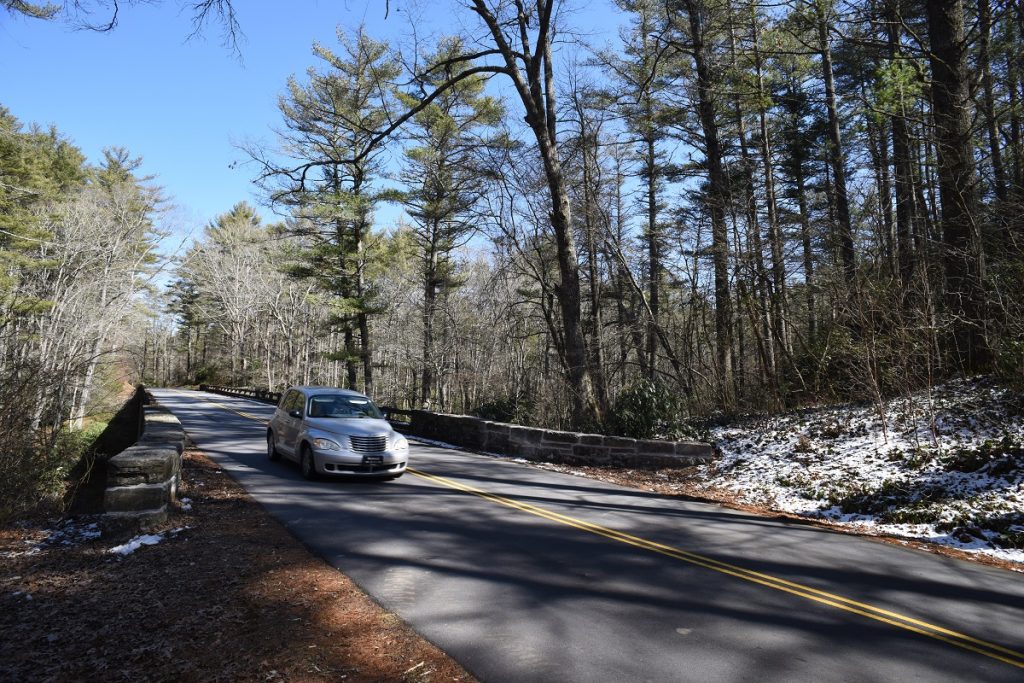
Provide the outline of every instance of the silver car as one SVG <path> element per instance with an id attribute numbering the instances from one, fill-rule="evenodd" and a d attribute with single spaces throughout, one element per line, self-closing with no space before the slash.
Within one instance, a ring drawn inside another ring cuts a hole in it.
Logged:
<path id="1" fill-rule="evenodd" d="M 314 480 L 318 475 L 343 475 L 391 479 L 399 478 L 406 470 L 409 449 L 408 440 L 394 430 L 369 398 L 356 392 L 337 388 L 300 386 L 289 389 L 283 396 L 268 425 L 267 436 L 267 450 L 269 458 L 276 461 L 283 456 L 299 463 L 303 477 Z"/>

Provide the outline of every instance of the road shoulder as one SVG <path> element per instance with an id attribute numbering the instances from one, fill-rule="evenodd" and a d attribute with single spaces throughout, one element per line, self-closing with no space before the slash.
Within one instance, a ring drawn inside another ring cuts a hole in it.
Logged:
<path id="1" fill-rule="evenodd" d="M 195 449 L 187 449 L 184 460 L 183 505 L 166 524 L 150 534 L 159 542 L 122 555 L 111 551 L 114 541 L 90 538 L 88 520 L 48 529 L 42 524 L 0 530 L 0 654 L 0 680 L 78 680 L 116 673 L 130 679 L 418 681 L 473 680 L 459 665 L 365 595 L 349 579 L 312 554 L 217 465 Z"/>

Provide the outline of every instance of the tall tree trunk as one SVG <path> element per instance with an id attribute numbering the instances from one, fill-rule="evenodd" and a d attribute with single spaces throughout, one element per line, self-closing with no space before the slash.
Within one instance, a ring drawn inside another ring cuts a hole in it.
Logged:
<path id="1" fill-rule="evenodd" d="M 350 300 L 353 295 L 350 272 L 353 268 L 349 261 L 350 255 L 344 247 L 350 238 L 348 224 L 343 215 L 343 207 L 339 205 L 335 208 L 338 213 L 333 222 L 334 233 L 333 240 L 337 248 L 337 270 L 339 274 L 339 292 L 343 299 Z M 346 312 L 342 320 L 342 325 L 347 388 L 351 390 L 357 390 L 356 353 L 354 343 L 354 317 L 350 312 Z M 344 192 L 339 166 L 335 165 L 330 168 L 331 192 L 338 197 Z M 357 179 L 353 191 L 358 194 L 361 186 Z"/>
<path id="2" fill-rule="evenodd" d="M 913 155 L 904 94 L 900 92 L 897 110 L 889 117 L 892 129 L 893 149 L 894 186 L 896 209 L 896 245 L 899 276 L 905 293 L 913 280 L 916 252 L 914 238 L 922 230 L 919 224 L 921 212 L 916 194 L 917 177 Z M 889 0 L 886 9 L 888 55 L 891 62 L 898 63 L 902 56 L 899 39 L 901 18 L 899 4 L 900 0 Z"/>
<path id="3" fill-rule="evenodd" d="M 990 357 L 984 332 L 985 321 L 983 288 L 984 257 L 978 223 L 978 204 L 971 132 L 971 116 L 963 0 L 927 0 L 927 9 L 932 75 L 932 98 L 941 203 L 941 215 L 946 281 L 946 305 L 951 318 L 951 351 L 954 359 L 967 373 L 982 370 L 988 366 Z"/>
<path id="4" fill-rule="evenodd" d="M 835 212 L 835 237 L 847 286 L 851 295 L 856 291 L 856 264 L 845 167 L 845 157 L 842 145 L 834 78 L 832 56 L 829 37 L 829 24 L 832 7 L 831 0 L 814 0 L 817 21 L 818 47 L 822 62 L 822 72 L 825 88 L 829 143 L 828 156 L 832 172 L 832 188 Z"/>
<path id="5" fill-rule="evenodd" d="M 360 341 L 360 355 L 363 372 L 363 393 L 369 396 L 373 396 L 373 373 L 371 340 L 366 297 L 368 293 L 365 281 L 365 242 L 371 226 L 371 218 L 366 207 L 359 205 L 358 214 L 354 222 L 352 239 L 355 245 L 355 255 L 353 289 L 359 304 L 359 309 L 355 315 Z M 353 193 L 357 198 L 362 196 L 363 173 L 361 169 L 354 169 Z"/>
<path id="6" fill-rule="evenodd" d="M 651 377 L 647 364 L 648 355 L 644 351 L 644 345 L 636 327 L 636 306 L 627 306 L 627 296 L 626 282 L 628 273 L 626 265 L 618 259 L 612 259 L 616 266 L 613 272 L 613 286 L 617 308 L 620 352 L 619 366 L 620 370 L 625 368 L 631 347 L 635 349 L 642 376 Z M 622 169 L 622 157 L 617 154 L 615 160 L 616 177 L 615 184 L 615 249 L 619 249 L 624 239 L 628 229 L 622 189 L 625 182 L 625 174 Z"/>
<path id="7" fill-rule="evenodd" d="M 1019 54 L 1012 54 L 1008 57 L 1007 74 L 1007 90 L 1009 94 L 1010 124 L 1010 137 L 1013 165 L 1013 184 L 1015 193 L 1020 194 L 1024 189 L 1024 149 L 1022 149 L 1022 127 L 1022 118 L 1020 112 L 1021 101 L 1019 96 L 1021 65 L 1022 59 Z"/>
<path id="8" fill-rule="evenodd" d="M 878 121 L 872 116 L 867 116 L 866 128 L 875 183 L 877 202 L 876 227 L 877 241 L 882 253 L 882 258 L 890 273 L 897 273 L 897 257 L 894 235 L 894 222 L 892 210 L 892 186 L 890 172 L 889 137 L 885 119 Z M 862 83 L 862 97 L 868 102 L 867 83 Z"/>
<path id="9" fill-rule="evenodd" d="M 738 88 L 733 90 L 732 100 L 742 164 L 745 218 L 747 233 L 747 254 L 753 273 L 753 293 L 757 303 L 757 315 L 751 318 L 751 324 L 759 343 L 763 380 L 777 391 L 778 380 L 775 347 L 769 342 L 766 348 L 762 340 L 771 338 L 774 325 L 771 302 L 774 296 L 764 261 L 764 250 L 755 196 L 754 177 L 754 161 L 749 151 L 745 119 Z M 731 67 L 739 71 L 736 55 L 735 31 L 732 25 L 732 9 L 730 4 L 730 27 L 729 31 Z M 749 309 L 752 303 L 748 301 L 745 306 Z M 740 248 L 737 239 L 737 251 Z"/>
<path id="10" fill-rule="evenodd" d="M 346 353 L 345 363 L 347 388 L 351 390 L 357 390 L 357 369 L 355 361 L 355 357 L 356 353 L 354 341 L 354 333 L 351 321 L 347 321 L 343 329 L 343 342 Z"/>
<path id="11" fill-rule="evenodd" d="M 768 225 L 772 267 L 773 294 L 772 298 L 775 336 L 785 353 L 790 350 L 788 332 L 786 328 L 786 316 L 787 302 L 783 236 L 779 222 L 775 184 L 774 163 L 772 159 L 772 144 L 768 124 L 767 108 L 765 104 L 766 95 L 763 74 L 763 60 L 760 48 L 760 28 L 757 21 L 756 9 L 752 9 L 751 25 L 758 99 L 759 133 L 760 150 L 764 174 L 765 196 L 768 215 Z"/>
<path id="12" fill-rule="evenodd" d="M 746 304 L 748 275 L 745 271 L 745 262 L 749 260 L 748 256 L 743 256 L 742 242 L 734 209 L 730 208 L 730 223 L 732 234 L 733 251 L 737 255 L 733 262 L 732 276 L 736 286 L 739 323 L 735 327 L 734 347 L 736 351 L 732 358 L 737 388 L 741 395 L 744 391 L 746 379 L 748 374 L 747 367 L 748 354 L 747 349 L 746 328 L 742 321 L 742 315 Z M 756 319 L 752 323 L 753 333 L 757 336 L 758 325 Z M 749 280 L 756 283 L 755 278 L 751 276 Z M 763 355 L 758 355 L 759 359 L 763 359 Z M 762 370 L 766 364 L 761 363 Z"/>
<path id="13" fill-rule="evenodd" d="M 788 114 L 787 133 L 785 137 L 785 149 L 787 153 L 783 166 L 787 170 L 792 182 L 798 209 L 804 283 L 808 338 L 813 342 L 816 335 L 817 325 L 814 274 L 814 255 L 810 211 L 807 198 L 807 183 L 805 165 L 809 156 L 809 142 L 803 132 L 803 118 L 800 104 L 801 98 L 801 85 L 799 79 L 791 75 L 787 84 L 786 101 Z"/>
<path id="14" fill-rule="evenodd" d="M 808 338 L 813 342 L 817 333 L 817 326 L 814 273 L 814 254 L 811 235 L 811 225 L 806 193 L 806 183 L 802 158 L 794 162 L 796 190 L 800 222 L 801 236 L 802 259 L 805 283 L 805 299 L 807 311 Z"/>
<path id="15" fill-rule="evenodd" d="M 484 21 L 504 62 L 502 72 L 510 77 L 526 111 L 525 119 L 538 144 L 551 202 L 550 220 L 557 250 L 557 261 L 560 279 L 556 293 L 562 320 L 566 372 L 571 391 L 573 419 L 578 427 L 603 422 L 603 415 L 595 393 L 588 365 L 586 342 L 581 327 L 581 288 L 576 246 L 572 228 L 570 199 L 558 152 L 556 98 L 551 43 L 556 0 L 537 0 L 535 12 L 527 12 L 521 4 L 516 21 L 526 55 L 525 74 L 521 67 L 521 53 L 514 50 L 506 38 L 505 29 L 485 0 L 472 0 L 472 10 Z M 535 42 L 534 50 L 527 50 L 531 33 Z"/>
<path id="16" fill-rule="evenodd" d="M 436 241 L 438 230 L 436 224 L 431 226 L 430 237 L 424 257 L 424 283 L 423 326 L 423 356 L 422 383 L 420 391 L 421 407 L 425 409 L 429 409 L 432 396 L 434 379 L 433 371 L 434 359 L 434 326 L 437 292 L 437 273 L 438 267 Z"/>
<path id="17" fill-rule="evenodd" d="M 983 106 L 986 122 L 986 130 L 988 137 L 990 158 L 993 174 L 993 183 L 996 196 L 1000 203 L 1004 204 L 1008 198 L 1006 171 L 1003 163 L 998 121 L 995 110 L 990 52 L 992 15 L 989 0 L 978 0 L 978 57 L 983 89 Z"/>
<path id="18" fill-rule="evenodd" d="M 733 400 L 733 370 L 732 357 L 733 335 L 733 315 L 729 276 L 729 248 L 728 227 L 725 219 L 726 177 L 722 162 L 722 152 L 716 115 L 715 87 L 716 81 L 712 71 L 712 54 L 705 40 L 704 7 L 701 0 L 683 0 L 689 19 L 689 29 L 697 78 L 698 113 L 704 140 L 709 183 L 709 210 L 712 226 L 712 255 L 714 268 L 716 357 L 724 405 L 731 405 Z"/>
<path id="19" fill-rule="evenodd" d="M 648 359 L 647 370 L 649 379 L 654 380 L 657 374 L 657 329 L 660 319 L 660 283 L 661 279 L 660 236 L 658 226 L 658 210 L 657 187 L 658 174 L 655 141 L 651 135 L 645 141 L 644 173 L 647 181 L 647 218 L 648 222 L 646 234 L 648 250 L 649 276 L 649 304 L 652 318 L 648 327 L 647 346 Z M 654 122 L 648 121 L 653 128 Z"/>
<path id="20" fill-rule="evenodd" d="M 1022 134 L 1021 100 L 1020 94 L 1024 77 L 1024 57 L 1019 49 L 1009 49 L 1007 55 L 1005 87 L 1009 95 L 1008 102 L 1010 114 L 1010 137 L 1013 166 L 1013 189 L 1014 200 L 1019 199 L 1024 190 L 1024 138 Z M 1011 3 L 1013 19 L 1007 18 L 1004 23 L 1005 29 L 1005 42 L 1012 46 L 1019 46 L 1024 39 L 1024 1 L 1015 0 Z"/>
<path id="21" fill-rule="evenodd" d="M 594 177 L 597 164 L 597 134 L 583 134 L 583 156 L 584 224 L 587 246 L 588 280 L 591 312 L 589 349 L 592 374 L 597 401 L 603 414 L 608 410 L 608 395 L 604 375 L 604 367 L 605 363 L 601 335 L 604 326 L 602 318 L 600 290 L 600 275 L 598 262 L 596 205 L 599 183 Z M 585 112 L 579 111 L 581 126 L 585 126 Z"/>

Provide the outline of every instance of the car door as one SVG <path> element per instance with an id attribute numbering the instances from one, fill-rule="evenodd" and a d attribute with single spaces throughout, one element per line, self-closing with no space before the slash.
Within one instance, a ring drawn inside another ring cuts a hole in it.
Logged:
<path id="1" fill-rule="evenodd" d="M 294 457 L 297 452 L 297 440 L 304 412 L 305 396 L 297 390 L 290 390 L 283 401 L 280 419 L 280 429 L 278 445 L 285 454 Z"/>
<path id="2" fill-rule="evenodd" d="M 283 393 L 268 426 L 274 435 L 275 445 L 278 451 L 283 453 L 287 450 L 287 446 L 285 442 L 285 432 L 287 428 L 286 422 L 287 412 L 287 406 L 291 400 L 293 391 L 289 390 Z"/>

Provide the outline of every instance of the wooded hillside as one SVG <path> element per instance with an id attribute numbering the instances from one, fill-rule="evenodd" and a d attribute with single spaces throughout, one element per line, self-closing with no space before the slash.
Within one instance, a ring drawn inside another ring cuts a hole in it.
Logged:
<path id="1" fill-rule="evenodd" d="M 656 391 L 645 383 L 660 383 L 694 414 L 772 409 L 838 397 L 879 397 L 955 374 L 994 371 L 1020 378 L 1022 355 L 1020 302 L 1022 177 L 1021 102 L 1024 6 L 984 1 L 967 5 L 960 2 L 620 2 L 621 42 L 596 46 L 582 38 L 568 5 L 472 2 L 463 9 L 480 30 L 400 52 L 359 30 L 339 33 L 339 47 L 316 46 L 317 64 L 288 83 L 280 104 L 283 132 L 276 148 L 250 149 L 263 168 L 258 180 L 285 221 L 260 228 L 242 206 L 222 216 L 184 260 L 173 296 L 178 324 L 153 341 L 163 352 L 146 370 L 163 381 L 206 380 L 277 387 L 298 381 L 340 384 L 365 390 L 385 402 L 459 412 L 476 410 L 560 426 L 604 423 L 622 392 Z M 374 211 L 387 202 L 403 205 L 409 220 L 398 225 L 377 224 Z"/>
<path id="2" fill-rule="evenodd" d="M 112 367 L 149 383 L 219 383 L 271 387 L 318 383 L 354 387 L 385 403 L 563 427 L 668 433 L 681 428 L 677 418 L 776 410 L 834 399 L 880 399 L 951 376 L 992 372 L 1014 382 L 1024 378 L 1023 140 L 1024 2 L 891 0 L 752 2 L 745 0 L 619 0 L 613 14 L 598 20 L 573 3 L 468 0 L 453 5 L 466 32 L 398 46 L 353 27 L 339 29 L 337 45 L 314 45 L 314 64 L 279 87 L 278 140 L 247 149 L 274 220 L 226 196 L 224 211 L 175 261 L 168 291 L 151 299 L 142 296 L 153 273 L 157 193 L 122 149 L 93 166 L 58 132 L 24 125 L 4 110 L 0 119 L 0 378 L 3 433 L 26 433 L 25 454 L 88 416 L 98 380 Z M 587 34 L 593 23 L 621 23 L 620 40 L 598 43 Z M 214 8 L 236 29 L 230 1 L 196 4 Z M 381 209 L 397 205 L 404 219 L 382 222 Z"/>

